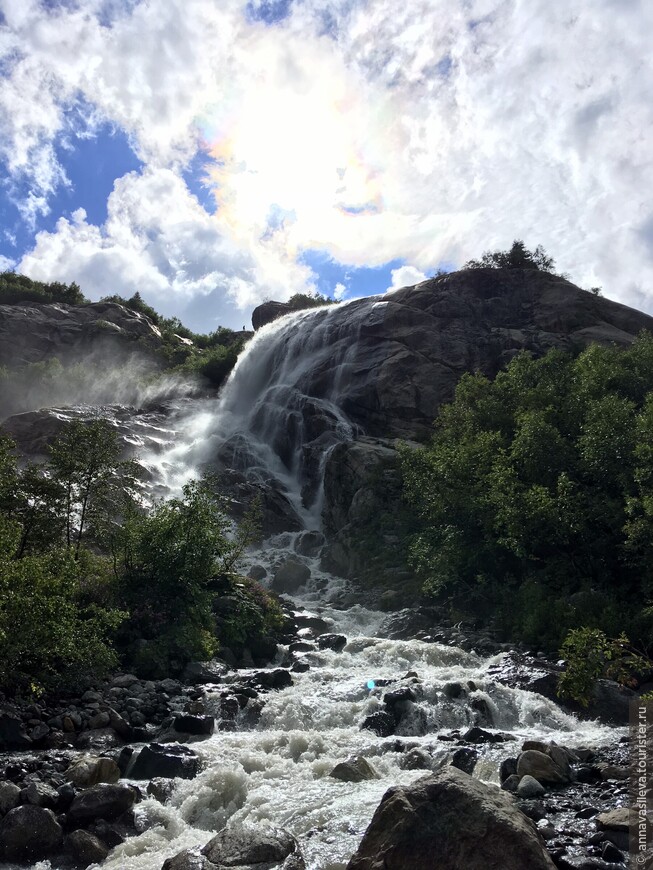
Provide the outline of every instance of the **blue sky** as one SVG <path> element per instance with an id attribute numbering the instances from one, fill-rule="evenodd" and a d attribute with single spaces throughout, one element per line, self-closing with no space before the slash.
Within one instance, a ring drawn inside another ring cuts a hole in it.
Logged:
<path id="1" fill-rule="evenodd" d="M 496 0 L 416 0 L 409 8 L 384 0 L 166 0 L 158 5 L 129 0 L 71 1 L 3 0 L 0 24 L 0 265 L 42 280 L 77 281 L 89 297 L 138 291 L 156 308 L 202 330 L 247 323 L 254 306 L 267 298 L 285 299 L 297 292 L 319 292 L 347 299 L 414 283 L 521 237 L 530 248 L 540 243 L 581 286 L 602 286 L 605 295 L 650 311 L 653 307 L 652 209 L 648 195 L 652 181 L 653 71 L 645 35 L 653 31 L 653 7 L 642 0 L 620 5 L 617 16 L 611 0 L 560 5 L 535 0 L 527 6 Z"/>

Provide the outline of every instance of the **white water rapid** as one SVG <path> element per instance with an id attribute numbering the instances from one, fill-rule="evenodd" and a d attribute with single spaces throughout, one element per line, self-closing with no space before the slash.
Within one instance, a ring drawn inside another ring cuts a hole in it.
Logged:
<path id="1" fill-rule="evenodd" d="M 388 615 L 346 601 L 346 582 L 320 571 L 319 559 L 304 558 L 312 573 L 308 586 L 294 597 L 295 606 L 326 621 L 329 632 L 345 634 L 347 643 L 341 652 L 315 650 L 302 653 L 310 669 L 292 674 L 293 686 L 261 695 L 265 702 L 259 722 L 247 725 L 243 710 L 234 731 L 219 730 L 210 738 L 193 744 L 205 767 L 193 781 L 178 780 L 166 806 L 149 797 L 136 807 L 142 833 L 116 848 L 102 866 L 103 870 L 160 870 L 164 860 L 185 848 L 204 844 L 231 819 L 285 827 L 299 839 L 309 870 L 344 870 L 385 790 L 393 785 L 411 783 L 426 771 L 402 769 L 398 744 L 428 747 L 437 758 L 445 759 L 453 744 L 438 740 L 440 734 L 479 723 L 481 706 L 491 712 L 491 729 L 511 735 L 517 742 L 527 737 L 553 739 L 567 746 L 594 746 L 614 740 L 615 729 L 577 720 L 541 696 L 499 685 L 486 676 L 498 657 L 488 659 L 448 646 L 416 640 L 393 640 L 383 635 Z M 334 341 L 335 322 L 329 309 L 293 314 L 260 330 L 242 356 L 217 404 L 196 401 L 189 406 L 175 446 L 150 460 L 173 491 L 212 458 L 242 471 L 249 479 L 280 486 L 305 528 L 319 528 L 321 474 L 328 451 L 339 441 L 354 438 L 357 432 L 338 400 L 355 350 L 349 341 Z M 400 680 L 412 670 L 423 687 L 412 718 L 401 722 L 398 734 L 384 739 L 360 727 L 365 716 L 382 709 L 387 682 Z M 378 773 L 378 779 L 357 783 L 343 782 L 328 776 L 336 764 L 353 755 L 364 755 Z M 292 550 L 296 535 L 288 533 L 270 539 L 250 558 L 270 572 Z M 520 744 L 479 745 L 480 758 L 473 775 L 498 783 L 498 762 Z M 450 698 L 443 688 L 454 681 L 466 688 L 458 698 Z M 353 312 L 362 319 L 373 314 L 373 301 Z M 309 378 L 321 384 L 319 395 L 304 388 Z M 278 661 L 288 660 L 288 651 L 280 648 Z"/>

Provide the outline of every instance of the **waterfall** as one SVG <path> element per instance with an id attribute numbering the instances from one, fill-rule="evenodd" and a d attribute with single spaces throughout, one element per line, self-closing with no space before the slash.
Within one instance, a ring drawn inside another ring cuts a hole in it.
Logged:
<path id="1" fill-rule="evenodd" d="M 261 328 L 242 352 L 218 400 L 191 400 L 185 403 L 176 423 L 177 433 L 174 444 L 160 454 L 148 457 L 147 464 L 156 471 L 167 491 L 177 492 L 186 481 L 208 467 L 240 471 L 252 483 L 276 486 L 288 500 L 304 528 L 319 528 L 324 467 L 329 453 L 337 443 L 353 439 L 362 429 L 345 414 L 340 402 L 343 386 L 349 386 L 348 373 L 357 353 L 356 338 L 373 305 L 372 300 L 358 300 L 346 306 L 318 308 L 289 314 Z"/>

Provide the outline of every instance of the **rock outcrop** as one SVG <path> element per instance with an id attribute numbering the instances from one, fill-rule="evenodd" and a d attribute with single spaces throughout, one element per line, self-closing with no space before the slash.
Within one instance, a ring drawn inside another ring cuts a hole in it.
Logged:
<path id="1" fill-rule="evenodd" d="M 375 813 L 359 847 L 347 866 L 347 870 L 430 870 L 435 867 L 444 870 L 552 870 L 555 866 L 546 852 L 533 823 L 519 810 L 511 797 L 494 787 L 483 784 L 455 768 L 449 768 L 419 780 L 410 786 L 392 788 L 387 791 Z"/>
<path id="2" fill-rule="evenodd" d="M 257 330 L 294 310 L 289 304 L 273 301 L 269 301 L 263 303 L 255 308 L 252 314 L 252 327 Z"/>
<path id="3" fill-rule="evenodd" d="M 30 303 L 23 305 L 0 305 L 0 365 L 8 364 L 13 366 L 42 361 L 54 356 L 58 357 L 62 362 L 92 356 L 99 360 L 104 356 L 127 356 L 134 351 L 145 352 L 145 345 L 136 343 L 146 338 L 154 348 L 162 343 L 160 331 L 147 316 L 115 303 L 99 302 L 86 305 L 78 305 Z"/>

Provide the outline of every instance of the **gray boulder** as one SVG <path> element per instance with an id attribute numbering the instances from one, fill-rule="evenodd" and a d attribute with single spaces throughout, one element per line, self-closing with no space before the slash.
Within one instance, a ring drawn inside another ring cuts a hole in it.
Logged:
<path id="1" fill-rule="evenodd" d="M 241 870 L 301 870 L 305 867 L 297 841 L 288 831 L 280 828 L 257 828 L 247 825 L 231 824 L 207 843 L 201 852 L 213 865 Z"/>
<path id="2" fill-rule="evenodd" d="M 375 813 L 359 847 L 347 866 L 348 870 L 456 870 L 554 870 L 554 865 L 540 841 L 533 823 L 521 813 L 510 796 L 495 787 L 486 785 L 453 768 L 446 768 L 409 786 L 392 788 L 387 791 Z"/>
<path id="3" fill-rule="evenodd" d="M 71 822 L 83 824 L 96 819 L 112 820 L 117 818 L 132 808 L 136 800 L 137 793 L 135 789 L 125 784 L 98 784 L 76 795 L 68 811 L 68 817 Z"/>
<path id="4" fill-rule="evenodd" d="M 73 764 L 65 773 L 66 779 L 79 788 L 87 788 L 100 783 L 116 783 L 120 778 L 120 769 L 114 760 L 106 757 L 84 756 Z"/>
<path id="5" fill-rule="evenodd" d="M 545 793 L 545 790 L 538 780 L 529 775 L 525 775 L 520 780 L 517 786 L 517 793 L 519 797 L 527 799 L 542 797 Z"/>
<path id="6" fill-rule="evenodd" d="M 61 847 L 63 840 L 62 830 L 52 810 L 27 804 L 9 811 L 0 824 L 0 850 L 9 861 L 24 861 L 30 859 L 34 860 L 46 857 Z"/>
<path id="7" fill-rule="evenodd" d="M 271 585 L 271 589 L 278 593 L 284 593 L 293 594 L 307 582 L 310 578 L 310 570 L 306 564 L 296 557 L 290 556 L 281 563 L 281 564 L 276 570 Z"/>
<path id="8" fill-rule="evenodd" d="M 564 784 L 570 782 L 570 771 L 568 761 L 565 765 L 559 758 L 554 758 L 549 754 L 536 750 L 528 750 L 520 754 L 517 765 L 517 774 L 521 777 L 529 775 L 542 784 Z"/>
<path id="9" fill-rule="evenodd" d="M 346 782 L 359 782 L 369 780 L 378 779 L 379 775 L 372 765 L 363 756 L 356 756 L 336 765 L 329 775 L 333 778 Z"/>
<path id="10" fill-rule="evenodd" d="M 20 801 L 21 790 L 19 786 L 12 782 L 3 780 L 0 784 L 0 816 L 5 814 L 19 805 Z"/>

